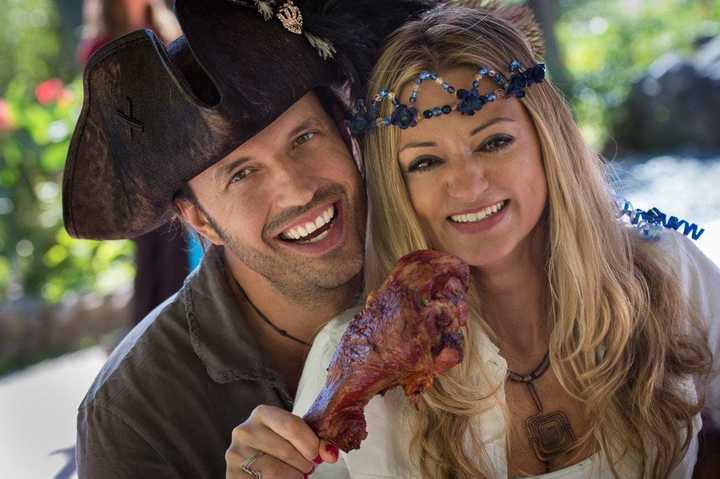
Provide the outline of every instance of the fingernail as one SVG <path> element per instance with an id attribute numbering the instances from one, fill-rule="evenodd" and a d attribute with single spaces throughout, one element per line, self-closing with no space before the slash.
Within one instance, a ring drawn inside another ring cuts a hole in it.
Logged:
<path id="1" fill-rule="evenodd" d="M 319 455 L 312 461 L 316 464 L 320 464 L 324 462 L 323 461 L 320 455 Z"/>
<path id="2" fill-rule="evenodd" d="M 337 447 L 331 444 L 329 444 L 326 446 L 326 450 L 337 459 L 339 454 L 339 451 Z"/>

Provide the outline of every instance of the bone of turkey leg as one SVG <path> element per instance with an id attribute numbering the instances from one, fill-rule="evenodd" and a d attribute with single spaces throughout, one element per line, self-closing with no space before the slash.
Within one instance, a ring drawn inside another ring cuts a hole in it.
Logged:
<path id="1" fill-rule="evenodd" d="M 466 295 L 469 281 L 469 267 L 456 257 L 430 250 L 412 252 L 400 259 L 392 272 L 379 289 L 370 294 L 363 309 L 352 319 L 338 346 L 329 366 L 326 384 L 304 418 L 320 438 L 327 440 L 346 452 L 358 448 L 367 435 L 364 408 L 371 398 L 396 386 L 402 386 L 406 395 L 412 399 L 431 386 L 434 378 L 462 361 L 464 337 L 461 330 L 465 323 L 467 311 Z"/>

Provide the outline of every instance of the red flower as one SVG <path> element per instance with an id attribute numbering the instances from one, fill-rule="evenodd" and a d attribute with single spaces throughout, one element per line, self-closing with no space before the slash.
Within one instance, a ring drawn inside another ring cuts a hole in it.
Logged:
<path id="1" fill-rule="evenodd" d="M 55 78 L 51 78 L 39 84 L 35 90 L 35 95 L 38 102 L 42 105 L 46 105 L 50 103 L 55 102 L 61 98 L 64 90 L 64 85 L 61 79 Z"/>
<path id="2" fill-rule="evenodd" d="M 0 99 L 0 134 L 13 130 L 15 127 L 15 123 L 10 111 L 9 105 L 4 99 Z"/>

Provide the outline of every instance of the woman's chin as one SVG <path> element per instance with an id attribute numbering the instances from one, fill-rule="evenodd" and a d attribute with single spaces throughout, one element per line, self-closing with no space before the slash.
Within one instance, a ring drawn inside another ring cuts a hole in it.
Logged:
<path id="1" fill-rule="evenodd" d="M 449 251 L 447 252 L 458 257 L 471 267 L 482 269 L 491 267 L 495 265 L 502 264 L 504 259 L 508 256 L 508 253 L 502 250 L 486 249 L 482 251 L 467 251 L 467 249 L 463 251 Z"/>

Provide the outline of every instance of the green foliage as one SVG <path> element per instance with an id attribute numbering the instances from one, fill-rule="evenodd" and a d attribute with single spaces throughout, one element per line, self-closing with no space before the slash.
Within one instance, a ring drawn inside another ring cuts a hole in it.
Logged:
<path id="1" fill-rule="evenodd" d="M 67 88 L 62 85 L 51 101 L 41 104 L 20 82 L 14 81 L 8 86 L 4 100 L 9 108 L 10 120 L 0 138 L 0 296 L 11 299 L 24 295 L 42 298 L 49 302 L 59 302 L 68 291 L 92 291 L 106 293 L 131 280 L 133 273 L 131 243 L 122 241 L 92 242 L 71 239 L 64 229 L 62 221 L 61 192 L 61 176 L 73 127 L 80 107 L 81 85 L 78 79 Z"/>
<path id="2" fill-rule="evenodd" d="M 68 74 L 65 67 L 68 63 L 60 56 L 66 53 L 59 39 L 59 20 L 53 0 L 0 0 L 0 71 L 0 96 L 7 85 L 13 80 L 26 84 L 35 84 L 47 78 L 55 76 L 64 76 Z"/>
<path id="3" fill-rule="evenodd" d="M 62 220 L 61 193 L 61 177 L 72 130 L 79 112 L 82 90 L 72 52 L 75 47 L 64 37 L 55 2 L 51 0 L 0 0 L 0 147 L 0 300 L 16 299 L 23 295 L 41 298 L 49 302 L 58 302 L 70 291 L 91 291 L 106 293 L 131 280 L 134 270 L 132 259 L 133 245 L 129 242 L 97 242 L 73 240 L 65 232 Z M 74 79 L 66 87 L 61 79 Z"/>
<path id="4" fill-rule="evenodd" d="M 577 118 L 590 142 L 599 147 L 606 141 L 609 129 L 618 111 L 618 107 L 627 95 L 634 79 L 644 72 L 651 63 L 666 53 L 673 52 L 686 55 L 692 52 L 694 43 L 700 36 L 720 34 L 720 0 L 659 0 L 655 1 L 627 0 L 560 0 L 561 16 L 557 25 L 557 33 L 565 63 L 573 79 L 574 87 L 571 93 Z"/>

